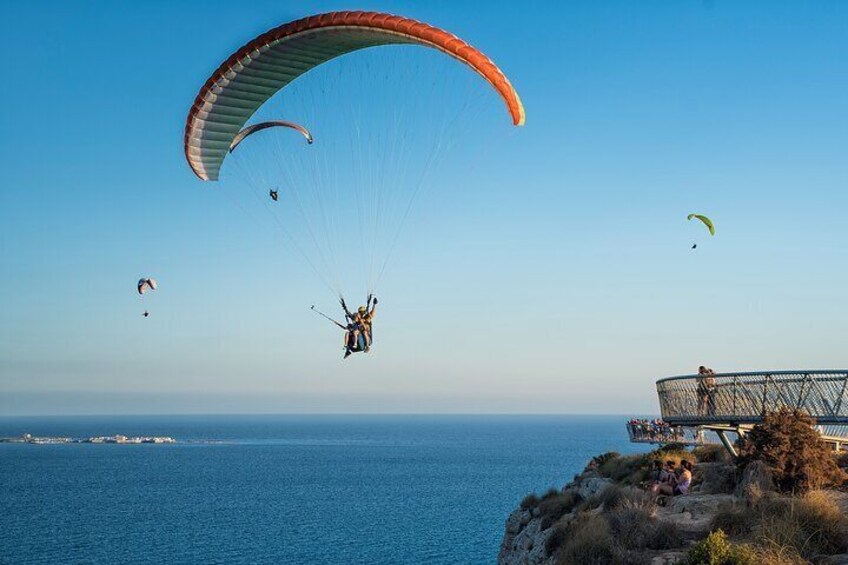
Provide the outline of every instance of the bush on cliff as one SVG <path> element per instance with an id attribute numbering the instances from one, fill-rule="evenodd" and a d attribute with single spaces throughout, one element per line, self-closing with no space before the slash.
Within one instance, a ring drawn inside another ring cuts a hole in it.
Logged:
<path id="1" fill-rule="evenodd" d="M 615 554 L 608 524 L 604 518 L 598 515 L 582 515 L 571 524 L 564 536 L 565 543 L 562 547 L 557 560 L 557 565 L 608 565 L 615 562 Z"/>
<path id="2" fill-rule="evenodd" d="M 837 465 L 827 444 L 821 441 L 819 434 L 813 428 L 815 421 L 803 412 L 784 408 L 778 411 L 767 414 L 761 424 L 757 424 L 741 441 L 738 467 L 742 470 L 753 461 L 762 461 L 771 471 L 775 485 L 782 493 L 802 493 L 813 489 L 842 483 L 845 477 L 844 473 Z"/>
<path id="3" fill-rule="evenodd" d="M 679 547 L 682 543 L 682 537 L 676 526 L 672 522 L 659 521 L 654 515 L 654 508 L 641 504 L 635 505 L 625 504 L 608 513 L 606 517 L 615 543 L 625 550 L 637 551 L 646 549 L 659 550 Z"/>
<path id="4" fill-rule="evenodd" d="M 577 510 L 584 511 L 592 510 L 601 507 L 605 510 L 611 510 L 616 508 L 625 504 L 635 505 L 644 504 L 651 504 L 651 498 L 650 494 L 643 490 L 628 486 L 613 485 L 581 502 Z"/>
<path id="5" fill-rule="evenodd" d="M 647 461 L 645 455 L 637 455 L 620 456 L 616 455 L 617 456 L 606 459 L 602 464 L 598 465 L 598 471 L 602 476 L 617 482 L 628 484 L 637 484 L 643 481 L 647 478 Z"/>
<path id="6" fill-rule="evenodd" d="M 614 451 L 610 451 L 597 456 L 593 457 L 592 462 L 593 465 L 599 467 L 608 461 L 621 457 L 620 453 Z"/>
<path id="7" fill-rule="evenodd" d="M 573 491 L 566 491 L 553 496 L 544 498 L 538 505 L 539 513 L 541 517 L 541 527 L 543 530 L 549 528 L 563 516 L 573 510 L 581 501 L 580 495 Z"/>
<path id="8" fill-rule="evenodd" d="M 716 444 L 708 444 L 695 447 L 692 451 L 692 454 L 699 463 L 711 463 L 715 462 L 720 463 L 731 463 L 732 459 L 730 455 L 724 447 L 724 446 Z"/>
<path id="9" fill-rule="evenodd" d="M 704 539 L 694 545 L 679 565 L 799 565 L 804 562 L 796 556 L 784 554 L 770 550 L 759 549 L 747 544 L 735 544 L 730 542 L 722 529 L 711 533 Z"/>
<path id="10" fill-rule="evenodd" d="M 532 493 L 523 498 L 519 506 L 523 510 L 530 510 L 539 505 L 540 499 L 535 493 Z"/>

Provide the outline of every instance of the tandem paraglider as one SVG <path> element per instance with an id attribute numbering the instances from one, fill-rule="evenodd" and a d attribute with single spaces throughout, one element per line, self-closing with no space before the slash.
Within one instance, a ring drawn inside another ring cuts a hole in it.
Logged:
<path id="1" fill-rule="evenodd" d="M 345 331 L 343 345 L 345 360 L 353 353 L 360 352 L 370 353 L 373 342 L 373 322 L 378 301 L 373 295 L 369 295 L 365 306 L 361 306 L 353 313 L 349 310 L 344 298 L 340 298 L 340 302 L 345 318 L 346 324 L 341 323 L 311 305 L 311 310 L 333 323 L 340 328 Z"/>
<path id="2" fill-rule="evenodd" d="M 229 57 L 206 80 L 192 104 L 185 123 L 184 154 L 191 169 L 201 181 L 222 181 L 222 191 L 254 222 L 257 214 L 268 214 L 295 251 L 342 304 L 344 323 L 312 308 L 344 331 L 344 355 L 372 351 L 376 289 L 392 257 L 402 257 L 400 234 L 415 203 L 419 201 L 446 157 L 469 158 L 461 152 L 505 137 L 510 125 L 495 112 L 486 113 L 486 105 L 504 105 L 513 126 L 523 126 L 526 114 L 519 95 L 504 72 L 488 56 L 450 32 L 413 19 L 379 12 L 341 11 L 310 16 L 275 27 L 249 41 Z M 352 312 L 344 301 L 344 288 L 360 288 L 368 299 Z M 458 137 L 477 134 L 477 143 L 459 144 Z M 280 197 L 279 188 L 285 195 L 286 206 L 274 206 Z M 493 129 L 484 133 L 474 127 L 484 125 Z"/>

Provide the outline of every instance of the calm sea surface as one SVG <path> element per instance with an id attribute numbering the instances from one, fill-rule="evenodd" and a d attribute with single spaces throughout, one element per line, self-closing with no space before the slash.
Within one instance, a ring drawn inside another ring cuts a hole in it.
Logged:
<path id="1" fill-rule="evenodd" d="M 96 435 L 168 435 L 182 442 L 175 445 L 0 445 L 0 564 L 56 563 L 202 563 L 357 564 L 361 563 L 452 564 L 494 563 L 507 515 L 527 493 L 565 484 L 595 454 L 610 450 L 630 452 L 640 449 L 628 443 L 622 417 L 544 416 L 254 416 L 156 417 L 0 418 L 0 436 L 30 434 L 80 437 Z"/>

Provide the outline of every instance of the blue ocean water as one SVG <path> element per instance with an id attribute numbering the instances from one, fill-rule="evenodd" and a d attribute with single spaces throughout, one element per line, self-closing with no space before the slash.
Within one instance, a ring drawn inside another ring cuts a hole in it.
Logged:
<path id="1" fill-rule="evenodd" d="M 495 562 L 505 519 L 527 493 L 565 484 L 593 455 L 610 450 L 630 452 L 642 449 L 628 443 L 622 417 L 553 416 L 171 416 L 159 417 L 0 418 L 0 437 L 24 434 L 84 437 L 96 435 L 168 435 L 181 441 L 174 445 L 40 445 L 0 444 L 0 564 L 68 563 L 374 564 L 478 564 Z"/>

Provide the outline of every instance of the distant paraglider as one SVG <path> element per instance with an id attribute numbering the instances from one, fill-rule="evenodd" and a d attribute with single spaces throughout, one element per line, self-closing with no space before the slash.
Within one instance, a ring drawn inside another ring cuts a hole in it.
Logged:
<path id="1" fill-rule="evenodd" d="M 138 281 L 137 288 L 139 295 L 143 295 L 149 291 L 155 291 L 157 288 L 157 283 L 155 279 L 149 278 L 143 278 Z"/>
<path id="2" fill-rule="evenodd" d="M 269 190 L 269 195 L 272 200 L 276 202 L 277 201 L 278 201 L 279 194 L 278 196 L 278 190 L 274 189 L 270 189 L 272 190 Z"/>
<path id="3" fill-rule="evenodd" d="M 706 216 L 692 213 L 687 216 L 687 220 L 691 221 L 694 217 L 705 225 L 709 231 L 711 236 L 715 236 L 715 228 L 713 222 Z M 694 243 L 691 248 L 693 250 L 697 248 L 697 243 Z"/>
<path id="4" fill-rule="evenodd" d="M 232 153 L 245 138 L 259 131 L 274 127 L 284 127 L 292 129 L 301 133 L 306 139 L 308 144 L 312 144 L 314 140 L 310 132 L 304 127 L 292 122 L 276 120 L 257 123 L 246 127 L 236 134 L 229 147 L 229 153 Z"/>
<path id="5" fill-rule="evenodd" d="M 151 291 L 156 291 L 158 284 L 156 280 L 152 278 L 143 278 L 138 281 L 137 288 L 138 294 L 142 296 Z M 146 309 L 143 313 L 143 317 L 147 318 L 149 316 L 149 312 Z"/>
<path id="6" fill-rule="evenodd" d="M 703 215 L 693 213 L 688 215 L 687 219 L 691 221 L 694 218 L 700 220 L 708 229 L 711 235 L 715 236 L 715 230 L 713 222 L 707 217 Z"/>

